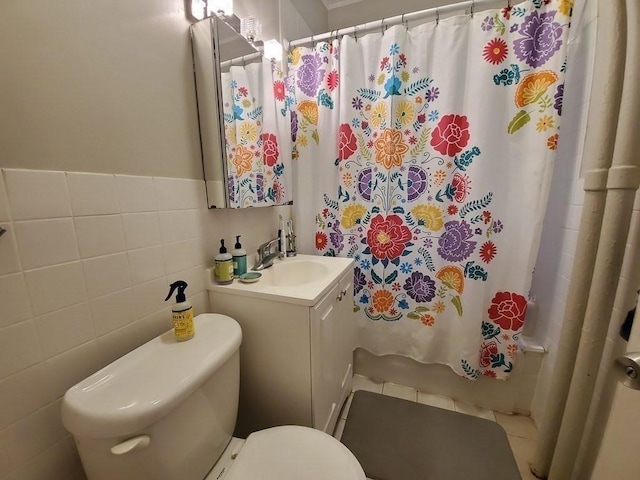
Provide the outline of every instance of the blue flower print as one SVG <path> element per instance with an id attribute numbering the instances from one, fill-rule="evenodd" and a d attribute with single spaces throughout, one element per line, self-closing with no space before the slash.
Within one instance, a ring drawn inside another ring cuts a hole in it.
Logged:
<path id="1" fill-rule="evenodd" d="M 392 95 L 401 95 L 399 90 L 401 86 L 401 81 L 393 74 L 386 82 L 384 86 L 386 93 L 384 99 Z"/>
<path id="2" fill-rule="evenodd" d="M 405 310 L 409 308 L 409 304 L 408 304 L 407 300 L 403 299 L 398 302 L 398 307 Z"/>
<path id="3" fill-rule="evenodd" d="M 371 268 L 371 264 L 369 260 L 367 259 L 363 259 L 361 262 L 360 267 L 364 270 L 368 270 Z"/>
<path id="4" fill-rule="evenodd" d="M 353 118 L 351 123 L 354 128 L 359 128 L 360 126 L 360 119 L 356 118 Z"/>
<path id="5" fill-rule="evenodd" d="M 359 300 L 360 303 L 364 304 L 368 302 L 368 298 L 366 294 L 363 293 Z"/>
<path id="6" fill-rule="evenodd" d="M 428 117 L 429 121 L 433 122 L 437 121 L 439 117 L 439 112 L 436 110 L 432 110 L 434 111 L 429 112 Z"/>
<path id="7" fill-rule="evenodd" d="M 411 273 L 413 269 L 412 265 L 410 263 L 406 262 L 405 262 L 400 265 L 400 271 L 405 274 Z"/>
<path id="8" fill-rule="evenodd" d="M 415 258 L 414 261 L 414 265 L 418 267 L 420 267 L 422 264 L 422 259 L 420 258 Z"/>
<path id="9" fill-rule="evenodd" d="M 399 53 L 400 49 L 399 45 L 395 43 L 390 46 L 390 55 L 395 55 Z"/>

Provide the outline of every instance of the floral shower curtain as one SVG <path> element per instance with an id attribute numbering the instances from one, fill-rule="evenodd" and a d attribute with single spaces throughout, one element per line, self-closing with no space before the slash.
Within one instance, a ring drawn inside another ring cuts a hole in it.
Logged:
<path id="1" fill-rule="evenodd" d="M 228 72 L 221 75 L 224 121 L 230 201 L 231 206 L 235 208 L 254 206 L 281 205 L 289 202 L 292 198 L 291 182 L 290 152 L 287 93 L 284 75 L 276 66 L 266 59 L 258 63 L 253 63 L 246 66 L 231 66 Z"/>
<path id="2" fill-rule="evenodd" d="M 463 377 L 476 378 L 481 375 L 505 379 L 511 371 L 525 317 L 527 298 L 547 199 L 561 116 L 566 43 L 573 0 L 535 0 L 509 8 L 455 17 L 407 30 L 403 25 L 357 39 L 347 37 L 310 48 L 297 48 L 289 54 L 289 83 L 296 103 L 292 110 L 292 134 L 296 189 L 295 216 L 299 232 L 315 232 L 315 237 L 299 238 L 302 252 L 346 256 L 355 258 L 355 297 L 360 346 L 378 355 L 400 354 L 424 363 L 445 363 Z"/>

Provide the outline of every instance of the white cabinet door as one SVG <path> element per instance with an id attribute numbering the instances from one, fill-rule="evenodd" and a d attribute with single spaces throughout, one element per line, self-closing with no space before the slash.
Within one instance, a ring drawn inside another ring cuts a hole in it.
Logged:
<path id="1" fill-rule="evenodd" d="M 353 309 L 354 305 L 353 282 L 353 273 L 350 271 L 343 276 L 339 283 L 339 291 L 338 295 L 339 299 L 338 306 L 336 347 L 334 351 L 336 366 L 340 381 L 338 394 L 341 401 L 347 396 L 350 391 L 353 374 L 353 352 L 355 345 L 355 327 L 354 323 L 355 319 Z"/>
<path id="2" fill-rule="evenodd" d="M 311 310 L 311 366 L 312 380 L 311 390 L 313 421 L 314 427 L 331 434 L 337 418 L 338 401 L 337 392 L 341 379 L 336 368 L 335 348 L 336 344 L 338 319 L 340 312 L 339 285 L 338 284 L 317 304 Z"/>

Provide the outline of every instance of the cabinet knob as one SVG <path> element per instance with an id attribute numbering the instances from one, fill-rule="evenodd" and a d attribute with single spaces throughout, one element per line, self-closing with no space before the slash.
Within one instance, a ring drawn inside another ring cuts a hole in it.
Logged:
<path id="1" fill-rule="evenodd" d="M 343 289 L 341 292 L 341 296 L 346 296 L 347 292 L 347 288 Z"/>
<path id="2" fill-rule="evenodd" d="M 343 297 L 343 292 L 340 292 L 337 298 L 338 301 L 341 301 Z"/>

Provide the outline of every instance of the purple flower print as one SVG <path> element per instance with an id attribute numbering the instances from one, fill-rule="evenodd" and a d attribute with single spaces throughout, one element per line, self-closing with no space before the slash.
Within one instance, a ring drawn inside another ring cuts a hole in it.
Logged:
<path id="1" fill-rule="evenodd" d="M 438 87 L 433 87 L 428 90 L 427 91 L 425 97 L 428 102 L 431 102 L 437 99 L 440 93 Z"/>
<path id="2" fill-rule="evenodd" d="M 407 189 L 407 197 L 409 201 L 413 201 L 419 197 L 426 189 L 428 184 L 427 181 L 427 173 L 421 168 L 417 166 L 413 165 L 408 168 Z"/>
<path id="3" fill-rule="evenodd" d="M 256 176 L 256 191 L 257 201 L 260 202 L 264 202 L 264 178 L 262 174 L 258 173 Z"/>
<path id="4" fill-rule="evenodd" d="M 297 86 L 308 96 L 314 97 L 318 87 L 321 83 L 325 74 L 325 70 L 321 69 L 322 65 L 322 59 L 318 54 L 311 55 L 302 55 L 302 65 L 297 72 Z"/>
<path id="5" fill-rule="evenodd" d="M 481 25 L 482 30 L 485 31 L 489 31 L 493 28 L 494 24 L 494 18 L 490 16 L 486 16 Z"/>
<path id="6" fill-rule="evenodd" d="M 495 220 L 493 223 L 491 228 L 494 233 L 500 233 L 503 229 L 503 223 L 499 220 Z"/>
<path id="7" fill-rule="evenodd" d="M 437 252 L 445 260 L 454 262 L 461 261 L 469 257 L 473 252 L 477 242 L 470 240 L 473 235 L 469 224 L 463 220 L 460 221 L 454 220 L 445 223 L 445 231 L 438 240 L 438 245 Z"/>
<path id="8" fill-rule="evenodd" d="M 519 32 L 522 36 L 514 41 L 514 51 L 517 57 L 531 67 L 535 68 L 543 65 L 559 50 L 562 43 L 562 26 L 558 23 L 553 21 L 555 16 L 555 11 L 539 13 L 535 11 L 525 18 L 524 22 L 520 25 Z"/>
<path id="9" fill-rule="evenodd" d="M 329 233 L 329 237 L 331 242 L 337 253 L 341 252 L 344 247 L 344 236 L 340 229 L 340 222 L 336 221 L 332 228 L 332 232 Z"/>
<path id="10" fill-rule="evenodd" d="M 234 177 L 230 175 L 228 177 L 228 186 L 229 198 L 230 202 L 234 203 L 236 199 L 235 196 L 235 184 Z"/>
<path id="11" fill-rule="evenodd" d="M 405 282 L 403 288 L 411 298 L 420 303 L 429 302 L 434 298 L 436 290 L 435 283 L 428 275 L 425 275 L 418 271 L 416 271 L 409 276 Z"/>
<path id="12" fill-rule="evenodd" d="M 352 107 L 356 110 L 361 110 L 363 106 L 363 104 L 362 99 L 358 98 L 359 97 L 354 97 L 352 100 Z"/>
<path id="13" fill-rule="evenodd" d="M 291 113 L 291 141 L 294 142 L 296 141 L 298 129 L 298 121 L 297 112 L 293 111 Z"/>
<path id="14" fill-rule="evenodd" d="M 354 270 L 354 295 L 355 295 L 361 291 L 367 283 L 366 280 L 365 274 L 361 271 L 359 267 L 355 267 Z"/>
<path id="15" fill-rule="evenodd" d="M 563 100 L 564 88 L 564 84 L 561 84 L 557 86 L 556 94 L 555 92 L 554 98 L 555 102 L 554 103 L 554 108 L 557 112 L 560 117 L 562 113 Z"/>
<path id="16" fill-rule="evenodd" d="M 362 169 L 358 176 L 358 191 L 363 199 L 367 201 L 371 201 L 372 185 L 373 180 L 372 169 L 369 167 Z"/>

